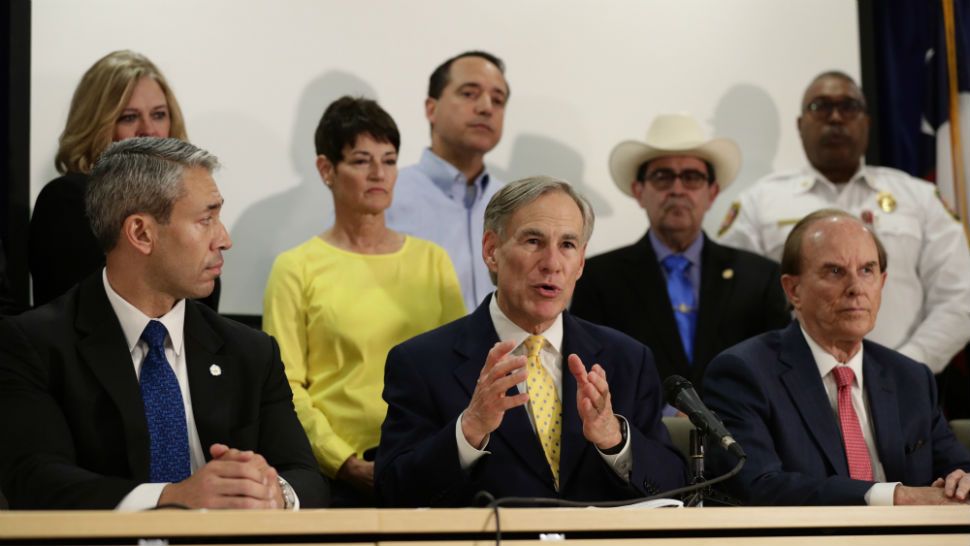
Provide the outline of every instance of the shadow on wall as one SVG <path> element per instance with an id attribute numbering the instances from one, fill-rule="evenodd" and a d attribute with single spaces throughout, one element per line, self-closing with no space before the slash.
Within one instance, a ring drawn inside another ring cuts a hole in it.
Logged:
<path id="1" fill-rule="evenodd" d="M 517 136 L 513 144 L 509 165 L 507 170 L 489 166 L 489 170 L 502 180 L 507 182 L 535 175 L 546 175 L 556 177 L 571 183 L 583 195 L 589 200 L 597 217 L 610 216 L 613 211 L 611 206 L 592 185 L 586 183 L 583 178 L 584 164 L 582 155 L 576 150 L 558 141 L 543 135 L 531 133 L 524 133 Z"/>
<path id="2" fill-rule="evenodd" d="M 377 95 L 372 86 L 353 74 L 341 71 L 330 71 L 313 80 L 305 89 L 298 104 L 290 147 L 293 167 L 299 178 L 296 185 L 282 192 L 274 194 L 249 206 L 236 221 L 231 232 L 234 248 L 226 253 L 221 308 L 222 312 L 262 314 L 262 295 L 275 257 L 282 252 L 300 244 L 322 231 L 333 222 L 333 208 L 332 197 L 322 182 L 315 167 L 314 131 L 325 109 L 331 102 L 344 95 L 363 96 L 377 100 Z M 281 182 L 268 175 L 265 179 L 268 187 Z"/>
<path id="3" fill-rule="evenodd" d="M 748 84 L 739 84 L 730 88 L 719 100 L 711 123 L 715 136 L 734 139 L 742 151 L 742 167 L 736 180 L 723 192 L 719 195 L 705 217 L 703 225 L 706 233 L 715 239 L 729 207 L 742 190 L 773 171 L 773 164 L 778 151 L 778 143 L 781 132 L 780 118 L 777 106 L 767 92 L 760 87 Z"/>

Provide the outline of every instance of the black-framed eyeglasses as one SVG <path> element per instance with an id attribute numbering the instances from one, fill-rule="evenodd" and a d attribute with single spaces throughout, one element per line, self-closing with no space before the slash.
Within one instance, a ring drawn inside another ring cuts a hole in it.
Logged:
<path id="1" fill-rule="evenodd" d="M 824 98 L 816 98 L 809 103 L 805 109 L 806 113 L 819 120 L 825 120 L 829 119 L 833 112 L 837 110 L 841 118 L 848 120 L 855 119 L 866 112 L 866 107 L 864 103 L 857 99 L 850 98 L 839 101 L 835 101 Z"/>
<path id="2" fill-rule="evenodd" d="M 695 190 L 702 188 L 709 182 L 709 178 L 706 173 L 693 169 L 689 169 L 678 172 L 666 168 L 663 168 L 652 171 L 646 175 L 646 181 L 659 191 L 670 189 L 678 178 L 681 180 L 682 184 L 686 189 Z"/>

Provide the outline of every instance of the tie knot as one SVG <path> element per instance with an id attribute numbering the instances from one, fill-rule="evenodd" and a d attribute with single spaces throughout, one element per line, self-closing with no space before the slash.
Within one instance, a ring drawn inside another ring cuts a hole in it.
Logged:
<path id="1" fill-rule="evenodd" d="M 692 263 L 687 258 L 679 254 L 672 254 L 663 259 L 662 263 L 667 273 L 676 273 L 683 274 Z"/>
<path id="2" fill-rule="evenodd" d="M 851 386 L 855 378 L 854 370 L 848 366 L 838 366 L 833 369 L 832 373 L 834 374 L 838 387 L 842 388 L 847 386 Z"/>
<path id="3" fill-rule="evenodd" d="M 159 321 L 155 320 L 151 320 L 144 329 L 141 335 L 141 339 L 145 341 L 148 345 L 150 350 L 154 350 L 156 349 L 164 351 L 164 342 L 168 332 L 164 325 Z"/>
<path id="4" fill-rule="evenodd" d="M 528 358 L 534 358 L 538 356 L 545 340 L 543 336 L 537 335 L 531 335 L 523 342 L 528 352 Z"/>

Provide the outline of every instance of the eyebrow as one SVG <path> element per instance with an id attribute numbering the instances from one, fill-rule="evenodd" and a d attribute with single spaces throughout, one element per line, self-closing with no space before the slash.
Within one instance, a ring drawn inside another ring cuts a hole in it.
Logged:
<path id="1" fill-rule="evenodd" d="M 221 209 L 225 201 L 223 197 L 220 201 L 208 204 L 206 207 L 207 212 L 208 211 L 212 211 Z"/>
<path id="2" fill-rule="evenodd" d="M 476 82 L 466 82 L 458 86 L 458 91 L 469 87 L 481 90 L 485 90 L 484 86 Z M 490 92 L 494 91 L 502 95 L 503 98 L 507 96 L 506 90 L 499 87 L 496 87 L 488 90 Z"/>

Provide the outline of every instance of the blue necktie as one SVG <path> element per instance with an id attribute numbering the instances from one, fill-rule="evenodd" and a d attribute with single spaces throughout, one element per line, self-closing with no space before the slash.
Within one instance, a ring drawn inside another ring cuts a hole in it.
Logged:
<path id="1" fill-rule="evenodd" d="M 690 282 L 687 271 L 691 265 L 688 259 L 681 255 L 673 254 L 664 258 L 662 264 L 666 272 L 668 294 L 672 304 L 675 319 L 688 362 L 693 362 L 693 343 L 696 326 L 697 312 L 693 288 Z"/>
<path id="2" fill-rule="evenodd" d="M 140 337 L 148 344 L 148 352 L 142 364 L 140 376 L 140 384 L 150 439 L 150 481 L 155 483 L 164 482 L 178 482 L 190 477 L 190 462 L 186 418 L 182 395 L 176 376 L 165 355 L 164 347 L 167 331 L 162 322 L 151 320 Z"/>

